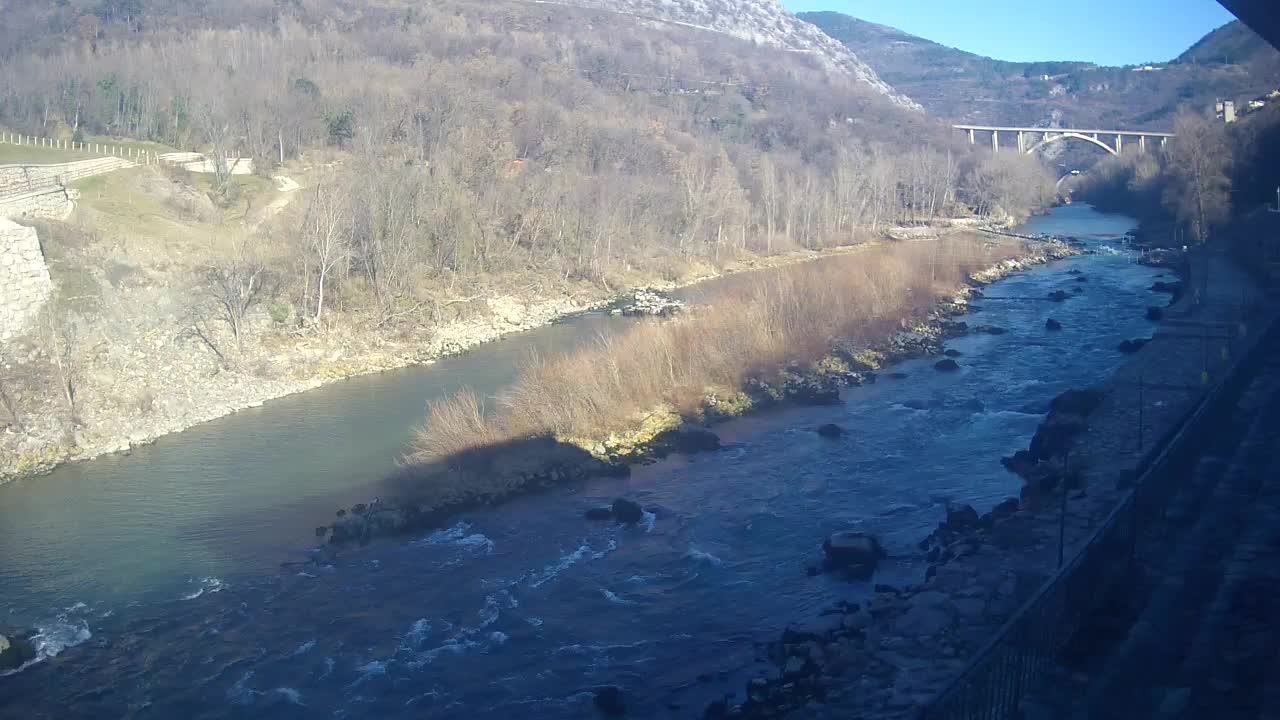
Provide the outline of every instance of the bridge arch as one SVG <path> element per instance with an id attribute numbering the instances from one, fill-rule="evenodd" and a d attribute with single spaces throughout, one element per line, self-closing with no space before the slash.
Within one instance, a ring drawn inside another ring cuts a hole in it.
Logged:
<path id="1" fill-rule="evenodd" d="M 1044 147 L 1051 144 L 1069 139 L 1078 139 L 1096 145 L 1112 155 L 1119 155 L 1120 151 L 1101 141 L 1094 137 L 1074 132 L 1062 132 L 1064 133 L 1055 134 L 1048 138 L 1044 139 L 1027 149 L 1027 154 L 1032 154 Z"/>

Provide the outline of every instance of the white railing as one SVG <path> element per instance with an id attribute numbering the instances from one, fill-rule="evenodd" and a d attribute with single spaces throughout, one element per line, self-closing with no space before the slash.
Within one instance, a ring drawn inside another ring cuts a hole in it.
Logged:
<path id="1" fill-rule="evenodd" d="M 52 138 L 31 136 L 8 132 L 0 132 L 0 145 L 9 145 L 79 152 L 122 158 L 140 164 L 151 164 L 156 162 L 157 154 L 149 150 L 128 145 L 96 142 L 78 142 Z"/>

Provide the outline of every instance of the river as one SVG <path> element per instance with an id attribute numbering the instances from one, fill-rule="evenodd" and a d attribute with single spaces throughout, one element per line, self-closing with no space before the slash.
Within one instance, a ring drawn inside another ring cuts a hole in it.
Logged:
<path id="1" fill-rule="evenodd" d="M 350 380 L 223 418 L 126 454 L 63 467 L 53 474 L 0 487 L 0 626 L 41 628 L 42 661 L 0 679 L 0 717 L 49 718 L 299 717 L 576 718 L 589 715 L 593 687 L 624 687 L 633 717 L 695 716 L 708 701 L 736 691 L 760 669 L 755 644 L 840 599 L 864 598 L 871 586 L 804 574 L 824 534 L 840 528 L 879 533 L 892 555 L 875 582 L 907 582 L 922 576 L 910 548 L 937 523 L 947 500 L 970 502 L 982 512 L 1019 489 L 1020 480 L 1002 468 L 998 458 L 1026 445 L 1052 396 L 1102 379 L 1122 363 L 1118 341 L 1152 333 L 1143 309 L 1164 302 L 1147 289 L 1160 271 L 1134 264 L 1120 238 L 1136 222 L 1073 204 L 1031 221 L 1023 230 L 1081 237 L 1100 252 L 1024 272 L 992 286 L 967 321 L 1004 327 L 1007 335 L 970 335 L 947 344 L 961 353 L 961 373 L 936 373 L 927 358 L 893 368 L 908 376 L 846 391 L 843 405 L 774 411 L 720 425 L 724 450 L 639 466 L 628 479 L 600 478 L 466 514 L 436 533 L 345 554 L 331 564 L 281 567 L 313 546 L 312 529 L 338 508 L 373 497 L 429 401 L 467 385 L 488 394 L 509 382 L 527 353 L 561 351 L 629 322 L 597 313 L 526 333 L 432 365 Z M 581 512 L 618 496 L 633 498 L 652 511 L 635 528 L 588 523 Z M 839 441 L 820 439 L 812 429 L 831 421 L 850 431 Z M 1085 291 L 1062 304 L 1039 301 L 1054 289 Z M 1048 317 L 1062 321 L 1062 332 L 1045 332 Z"/>

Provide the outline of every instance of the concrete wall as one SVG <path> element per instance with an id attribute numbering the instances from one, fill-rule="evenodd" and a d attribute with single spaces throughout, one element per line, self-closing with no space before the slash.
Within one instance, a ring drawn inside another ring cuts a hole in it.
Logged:
<path id="1" fill-rule="evenodd" d="M 0 217 L 0 342 L 6 342 L 31 328 L 41 310 L 52 294 L 52 281 L 34 229 L 22 226 Z"/>

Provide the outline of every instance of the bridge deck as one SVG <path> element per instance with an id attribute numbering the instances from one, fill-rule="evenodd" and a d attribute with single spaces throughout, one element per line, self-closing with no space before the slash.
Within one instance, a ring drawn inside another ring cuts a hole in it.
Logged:
<path id="1" fill-rule="evenodd" d="M 964 125 L 958 124 L 951 126 L 955 129 L 991 132 L 1056 133 L 1076 133 L 1084 135 L 1099 135 L 1135 137 L 1175 137 L 1174 133 L 1136 130 L 1099 130 L 1089 129 L 1029 127 Z"/>

